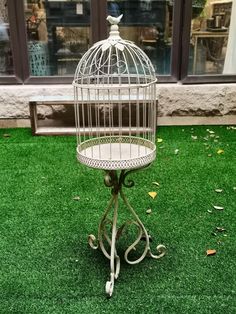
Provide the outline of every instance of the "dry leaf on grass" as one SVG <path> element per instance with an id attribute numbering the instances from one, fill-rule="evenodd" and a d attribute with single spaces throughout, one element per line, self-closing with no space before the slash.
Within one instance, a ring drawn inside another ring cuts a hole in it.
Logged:
<path id="1" fill-rule="evenodd" d="M 163 139 L 159 138 L 157 138 L 157 143 L 162 143 L 163 141 Z"/>
<path id="2" fill-rule="evenodd" d="M 157 186 L 159 186 L 161 185 L 157 182 L 153 182 L 151 183 Z"/>
<path id="3" fill-rule="evenodd" d="M 207 256 L 214 255 L 216 254 L 216 250 L 214 249 L 210 249 L 206 251 Z"/>
<path id="4" fill-rule="evenodd" d="M 223 149 L 219 149 L 217 152 L 217 154 L 223 154 L 224 152 L 224 150 Z"/>
<path id="5" fill-rule="evenodd" d="M 207 129 L 207 132 L 211 133 L 209 134 L 213 134 L 216 133 L 212 130 Z"/>
<path id="6" fill-rule="evenodd" d="M 225 228 L 221 227 L 216 227 L 216 231 L 221 232 L 225 232 L 227 230 Z"/>
<path id="7" fill-rule="evenodd" d="M 224 210 L 224 207 L 220 206 L 217 206 L 213 205 L 214 209 L 219 210 Z"/>
<path id="8" fill-rule="evenodd" d="M 149 214 L 152 212 L 152 208 L 151 210 L 150 208 L 146 210 L 146 213 Z"/>
<path id="9" fill-rule="evenodd" d="M 224 190 L 222 189 L 215 189 L 215 192 L 220 193 Z"/>
<path id="10" fill-rule="evenodd" d="M 148 192 L 149 196 L 153 198 L 154 200 L 157 195 L 157 192 Z"/>
<path id="11" fill-rule="evenodd" d="M 79 201 L 80 199 L 80 197 L 78 196 L 74 197 L 73 196 L 73 200 Z"/>
<path id="12" fill-rule="evenodd" d="M 198 137 L 193 135 L 191 135 L 191 137 L 193 140 L 197 140 Z"/>

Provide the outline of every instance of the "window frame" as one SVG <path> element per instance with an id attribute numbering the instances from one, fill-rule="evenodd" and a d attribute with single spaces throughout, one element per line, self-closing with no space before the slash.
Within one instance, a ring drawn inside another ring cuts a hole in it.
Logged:
<path id="1" fill-rule="evenodd" d="M 9 75 L 4 75 L 0 76 L 0 84 L 4 85 L 5 84 L 21 84 L 23 83 L 22 76 L 22 69 L 20 59 L 21 61 L 21 55 L 20 50 L 18 44 L 18 30 L 16 24 L 17 26 L 16 8 L 14 0 L 7 0 L 7 9 L 9 25 L 10 37 L 10 44 L 13 61 L 13 69 L 14 73 Z"/>
<path id="2" fill-rule="evenodd" d="M 20 39 L 18 40 L 22 42 L 22 52 L 25 57 L 23 61 L 24 61 L 24 74 L 23 78 L 24 84 L 70 84 L 73 79 L 73 75 L 67 76 L 57 76 L 59 75 L 51 76 L 41 76 L 39 77 L 35 76 L 31 76 L 30 71 L 29 64 L 28 62 L 29 58 L 27 44 L 27 35 L 25 23 L 24 2 L 20 0 L 21 6 L 18 11 L 21 29 Z M 103 30 L 102 26 L 100 22 L 102 15 L 102 10 L 105 0 L 100 0 L 98 5 L 98 0 L 90 0 L 90 8 L 91 12 L 90 19 L 90 30 L 91 30 L 90 34 L 91 44 L 92 44 L 99 40 L 102 29 Z"/>
<path id="3" fill-rule="evenodd" d="M 188 75 L 189 53 L 191 30 L 192 8 L 192 0 L 175 0 L 173 3 L 173 19 L 172 23 L 173 27 L 170 66 L 170 75 L 157 75 L 158 83 L 170 83 L 193 84 L 216 83 L 236 83 L 236 75 L 226 75 L 222 74 L 208 75 Z M 7 0 L 10 35 L 10 39 L 13 61 L 14 75 L 0 76 L 0 84 L 71 84 L 74 75 L 68 76 L 43 76 L 39 77 L 30 75 L 28 48 L 27 47 L 27 35 L 25 21 L 24 4 L 24 0 Z M 91 32 L 90 36 L 92 44 L 107 37 L 107 23 L 106 19 L 107 13 L 107 0 L 90 0 L 90 28 Z"/>
<path id="4" fill-rule="evenodd" d="M 183 21 L 182 44 L 182 49 L 181 74 L 180 79 L 182 84 L 196 84 L 219 83 L 236 83 L 236 75 L 215 74 L 209 75 L 210 74 L 202 75 L 193 75 L 188 73 L 189 59 L 190 46 L 191 30 L 192 10 L 192 6 L 193 0 L 186 0 L 184 5 L 183 16 Z"/>

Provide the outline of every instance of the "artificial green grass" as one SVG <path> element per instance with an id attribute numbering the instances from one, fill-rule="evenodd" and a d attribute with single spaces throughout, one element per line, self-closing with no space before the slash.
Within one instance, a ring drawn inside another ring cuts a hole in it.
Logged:
<path id="1" fill-rule="evenodd" d="M 236 235 L 235 231 L 236 207 L 236 129 L 225 127 L 163 127 L 158 129 L 158 137 L 164 140 L 158 144 L 157 159 L 149 169 L 132 175 L 136 185 L 131 189 L 124 189 L 131 203 L 150 232 L 153 240 L 152 249 L 160 242 L 167 247 L 167 255 L 158 261 L 147 258 L 137 265 L 131 266 L 122 261 L 120 274 L 111 300 L 105 297 L 105 283 L 109 278 L 109 262 L 100 251 L 93 251 L 87 244 L 87 234 L 96 233 L 99 220 L 110 196 L 110 190 L 103 185 L 103 172 L 84 167 L 75 160 L 75 137 L 32 137 L 29 129 L 16 129 L 0 130 L 0 313 L 20 313 L 24 314 L 43 313 L 189 313 L 236 313 Z M 132 242 L 132 232 L 125 235 L 119 246 L 119 251 L 123 252 L 126 246 Z M 213 256 L 206 256 L 206 249 L 216 249 L 217 253 Z M 157 196 L 153 201 L 148 195 L 148 191 L 158 191 Z M 224 210 L 215 210 L 212 205 L 224 206 Z M 225 232 L 215 232 L 216 227 L 226 228 Z M 146 215 L 146 208 L 152 208 L 152 214 Z M 215 136 L 211 137 L 207 129 L 215 131 Z M 216 188 L 224 189 L 222 193 L 215 193 Z M 224 154 L 217 154 L 218 149 L 224 149 Z M 154 186 L 153 181 L 160 182 L 160 187 Z M 123 206 L 121 208 L 121 218 L 125 215 Z M 74 200 L 74 196 L 79 196 L 80 200 Z"/>

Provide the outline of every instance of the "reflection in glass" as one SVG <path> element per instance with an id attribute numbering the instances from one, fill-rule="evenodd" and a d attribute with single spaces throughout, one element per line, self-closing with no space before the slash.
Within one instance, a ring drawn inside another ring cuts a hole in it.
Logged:
<path id="1" fill-rule="evenodd" d="M 10 38 L 9 29 L 9 24 L 7 11 L 7 7 L 6 0 L 0 0 L 0 76 L 8 75 L 12 75 L 13 73 L 13 63 L 11 50 L 9 36 Z"/>
<path id="2" fill-rule="evenodd" d="M 58 0 L 27 0 L 25 3 L 25 15 L 28 38 L 28 46 L 31 75 L 36 76 L 69 75 L 73 75 L 77 64 L 83 54 L 89 48 L 90 16 L 90 2 L 86 0 L 82 1 Z"/>
<path id="3" fill-rule="evenodd" d="M 123 17 L 120 24 L 120 33 L 122 38 L 130 40 L 134 42 L 145 51 L 151 60 L 156 70 L 157 74 L 170 74 L 170 60 L 172 40 L 172 21 L 173 1 L 148 0 L 144 1 L 131 0 L 127 1 L 108 1 L 108 14 L 114 16 L 118 16 L 123 13 Z"/>
<path id="4" fill-rule="evenodd" d="M 232 1 L 206 0 L 197 1 L 193 0 L 191 33 L 190 51 L 189 64 L 189 74 L 197 75 L 212 74 L 226 74 L 228 66 L 228 56 L 226 59 L 226 55 L 232 56 L 233 50 L 236 50 L 236 43 L 234 40 L 234 45 L 235 49 L 232 49 L 232 40 L 236 34 L 236 27 L 232 25 L 236 22 L 231 18 L 232 6 Z M 229 32 L 229 27 L 232 30 Z M 236 68 L 233 72 L 236 73 Z M 236 6 L 235 2 L 234 7 Z"/>

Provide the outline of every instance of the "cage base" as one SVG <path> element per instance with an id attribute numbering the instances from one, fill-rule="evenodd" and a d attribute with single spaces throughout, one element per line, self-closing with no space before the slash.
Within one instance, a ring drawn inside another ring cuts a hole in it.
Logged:
<path id="1" fill-rule="evenodd" d="M 104 137 L 87 140 L 77 147 L 77 154 L 78 160 L 84 164 L 93 168 L 97 168 L 105 170 L 114 170 L 135 169 L 149 164 L 155 159 L 156 155 L 156 148 L 154 144 L 150 141 L 146 139 L 142 138 L 134 137 L 122 137 L 115 136 L 111 137 Z"/>

